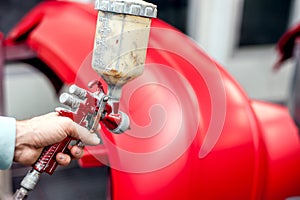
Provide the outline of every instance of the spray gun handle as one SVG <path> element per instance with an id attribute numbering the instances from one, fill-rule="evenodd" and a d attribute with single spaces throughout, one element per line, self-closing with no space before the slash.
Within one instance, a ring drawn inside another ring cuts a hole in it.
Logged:
<path id="1" fill-rule="evenodd" d="M 67 154 L 69 154 L 69 150 L 68 147 L 73 138 L 66 138 L 61 142 L 44 148 L 43 152 L 42 153 L 37 162 L 33 165 L 33 169 L 42 173 L 45 172 L 51 175 L 53 174 L 55 170 L 58 165 L 55 158 L 57 154 L 57 153 L 61 152 Z"/>

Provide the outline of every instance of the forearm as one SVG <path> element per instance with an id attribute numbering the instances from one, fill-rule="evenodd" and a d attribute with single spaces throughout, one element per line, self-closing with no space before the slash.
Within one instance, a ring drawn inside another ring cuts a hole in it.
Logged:
<path id="1" fill-rule="evenodd" d="M 7 169 L 11 166 L 14 156 L 15 143 L 16 133 L 16 120 L 13 118 L 5 117 L 1 117 L 0 115 L 0 169 L 2 170 Z"/>

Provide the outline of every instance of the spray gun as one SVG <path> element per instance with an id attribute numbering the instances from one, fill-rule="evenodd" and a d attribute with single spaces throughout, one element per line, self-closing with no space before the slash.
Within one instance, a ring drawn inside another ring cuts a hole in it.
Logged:
<path id="1" fill-rule="evenodd" d="M 65 116 L 70 118 L 77 123 L 86 128 L 94 135 L 100 122 L 112 132 L 118 134 L 122 133 L 128 129 L 130 124 L 129 117 L 124 113 L 119 110 L 119 104 L 122 92 L 123 85 L 141 75 L 143 71 L 147 48 L 150 30 L 151 18 L 156 17 L 157 13 L 156 6 L 141 0 L 96 0 L 95 7 L 98 11 L 97 26 L 95 36 L 92 64 L 93 68 L 108 85 L 108 94 L 105 94 L 101 82 L 97 80 L 93 81 L 88 84 L 89 88 L 96 87 L 96 92 L 91 92 L 73 84 L 69 89 L 69 93 L 65 93 L 60 96 L 60 102 L 68 106 L 70 109 L 60 108 L 56 110 L 61 116 Z M 46 147 L 39 158 L 21 182 L 21 186 L 14 195 L 14 199 L 25 199 L 30 191 L 34 189 L 39 180 L 41 174 L 45 172 L 49 174 L 53 174 L 58 164 L 55 159 L 56 154 L 60 152 L 68 153 L 68 147 L 74 138 L 66 138 L 62 142 Z M 84 146 L 82 142 L 77 139 L 76 144 L 80 146 Z"/>

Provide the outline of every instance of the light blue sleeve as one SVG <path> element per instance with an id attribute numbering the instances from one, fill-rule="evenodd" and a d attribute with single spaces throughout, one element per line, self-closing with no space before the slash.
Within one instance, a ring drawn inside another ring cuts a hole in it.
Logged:
<path id="1" fill-rule="evenodd" d="M 0 115 L 0 170 L 8 169 L 11 165 L 13 161 L 15 145 L 16 131 L 16 120 L 13 118 L 5 117 L 1 117 Z"/>

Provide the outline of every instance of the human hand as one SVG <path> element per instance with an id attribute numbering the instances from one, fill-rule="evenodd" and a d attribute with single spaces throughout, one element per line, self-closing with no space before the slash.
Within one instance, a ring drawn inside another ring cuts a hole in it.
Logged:
<path id="1" fill-rule="evenodd" d="M 37 117 L 27 120 L 21 121 L 17 121 L 16 136 L 16 143 L 14 157 L 14 161 L 26 165 L 31 165 L 37 160 L 41 153 L 44 147 L 60 142 L 67 137 L 71 137 L 76 139 L 80 139 L 84 144 L 89 145 L 96 145 L 100 143 L 100 140 L 96 134 L 92 134 L 85 128 L 81 126 L 74 122 L 69 118 L 61 116 L 57 113 L 53 112 L 48 114 Z M 63 153 L 58 153 L 56 156 L 56 161 L 61 165 L 65 166 L 69 164 L 71 160 L 71 156 Z M 69 148 L 72 155 L 75 159 L 80 159 L 83 155 L 83 149 L 75 145 Z"/>

